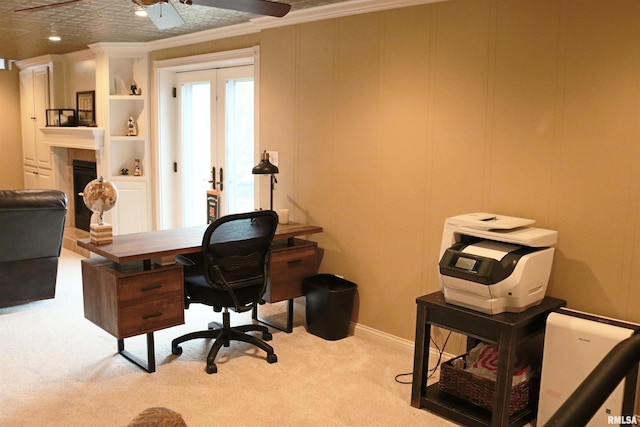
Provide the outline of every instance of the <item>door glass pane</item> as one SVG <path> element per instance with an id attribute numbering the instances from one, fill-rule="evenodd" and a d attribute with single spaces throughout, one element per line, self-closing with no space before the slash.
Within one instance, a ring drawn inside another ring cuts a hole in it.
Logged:
<path id="1" fill-rule="evenodd" d="M 254 128 L 253 124 L 254 112 L 254 84 L 253 79 L 239 79 L 237 80 L 228 80 L 226 84 L 225 127 L 226 171 L 227 212 L 232 213 L 247 212 L 254 210 L 254 178 L 251 172 L 254 165 Z"/>
<path id="2" fill-rule="evenodd" d="M 209 82 L 186 83 L 182 87 L 182 148 L 183 198 L 183 225 L 188 226 L 206 224 L 207 220 L 206 211 L 206 191 L 211 188 L 208 182 L 211 172 L 211 86 Z"/>

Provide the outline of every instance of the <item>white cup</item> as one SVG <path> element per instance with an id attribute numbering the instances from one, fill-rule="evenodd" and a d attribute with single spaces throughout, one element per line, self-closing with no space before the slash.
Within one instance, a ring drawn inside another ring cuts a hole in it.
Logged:
<path id="1" fill-rule="evenodd" d="M 280 209 L 277 211 L 279 220 L 277 221 L 281 224 L 288 224 L 289 222 L 289 210 L 287 209 Z"/>

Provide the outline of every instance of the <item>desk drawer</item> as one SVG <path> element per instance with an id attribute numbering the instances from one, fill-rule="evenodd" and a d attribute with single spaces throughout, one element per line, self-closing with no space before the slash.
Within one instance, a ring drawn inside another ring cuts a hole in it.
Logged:
<path id="1" fill-rule="evenodd" d="M 183 285 L 182 270 L 179 267 L 175 268 L 166 268 L 142 273 L 124 278 L 118 279 L 118 301 L 120 307 L 165 297 L 172 294 L 182 294 Z"/>
<path id="2" fill-rule="evenodd" d="M 184 303 L 182 266 L 178 265 L 160 267 L 155 266 L 150 270 L 144 270 L 142 263 L 133 263 L 119 265 L 102 258 L 82 259 L 82 268 L 85 317 L 117 338 L 124 338 L 184 323 Z"/>
<path id="3" fill-rule="evenodd" d="M 269 302 L 276 302 L 291 299 L 302 296 L 302 279 L 316 274 L 317 270 L 317 243 L 308 241 L 296 240 L 296 244 L 292 246 L 274 248 L 271 250 L 270 275 L 269 284 L 265 296 L 265 300 Z"/>
<path id="4" fill-rule="evenodd" d="M 120 309 L 118 338 L 125 338 L 173 326 L 179 325 L 184 323 L 184 306 L 182 293 L 174 296 L 134 305 L 131 305 Z"/>

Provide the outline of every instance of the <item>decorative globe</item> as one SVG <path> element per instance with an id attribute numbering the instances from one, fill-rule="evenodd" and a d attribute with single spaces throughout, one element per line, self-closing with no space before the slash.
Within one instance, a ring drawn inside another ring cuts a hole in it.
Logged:
<path id="1" fill-rule="evenodd" d="M 118 192 L 116 186 L 112 183 L 100 177 L 101 178 L 93 180 L 86 185 L 83 192 L 83 199 L 84 203 L 90 210 L 99 215 L 99 224 L 103 225 L 103 213 L 108 211 L 114 207 L 118 197 Z"/>

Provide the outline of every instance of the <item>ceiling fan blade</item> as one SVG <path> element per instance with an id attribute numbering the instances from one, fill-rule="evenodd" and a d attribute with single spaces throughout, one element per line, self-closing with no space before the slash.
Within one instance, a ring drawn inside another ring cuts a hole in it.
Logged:
<path id="1" fill-rule="evenodd" d="M 264 0 L 180 0 L 181 3 L 220 8 L 252 13 L 261 15 L 265 15 L 277 17 L 283 17 L 290 11 L 291 5 L 286 3 Z"/>
<path id="2" fill-rule="evenodd" d="M 64 0 L 66 1 L 62 1 L 55 3 L 50 4 L 31 7 L 13 10 L 15 11 L 13 12 L 31 11 L 54 7 L 62 6 L 73 3 L 79 2 L 85 0 Z"/>

